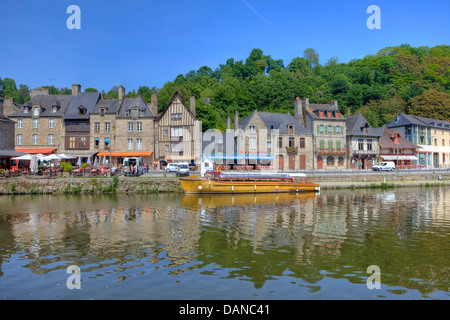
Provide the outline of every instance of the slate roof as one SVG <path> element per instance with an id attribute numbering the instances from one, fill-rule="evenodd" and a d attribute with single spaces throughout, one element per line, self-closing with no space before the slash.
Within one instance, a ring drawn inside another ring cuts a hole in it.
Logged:
<path id="1" fill-rule="evenodd" d="M 104 108 L 106 109 L 105 112 L 107 114 L 115 114 L 119 111 L 120 105 L 120 101 L 116 99 L 115 100 L 111 100 L 107 99 L 108 100 L 100 100 L 97 104 L 92 113 L 99 113 L 100 108 Z"/>
<path id="2" fill-rule="evenodd" d="M 288 113 L 284 114 L 285 113 L 279 113 L 261 112 L 255 111 L 243 119 L 239 121 L 239 128 L 242 128 L 246 126 L 255 113 L 259 115 L 264 122 L 268 129 L 268 130 L 272 129 L 278 129 L 280 134 L 288 133 L 288 125 L 293 123 L 294 127 L 295 134 L 303 133 L 307 134 L 312 132 L 307 130 L 297 119 Z"/>
<path id="3" fill-rule="evenodd" d="M 436 128 L 450 129 L 450 122 L 448 121 L 438 120 L 420 117 L 411 115 L 403 114 L 398 114 L 395 119 L 394 119 L 386 126 L 389 128 L 399 127 L 403 126 L 412 125 L 423 126 L 427 127 Z"/>
<path id="4" fill-rule="evenodd" d="M 411 142 L 404 138 L 394 130 L 392 130 L 384 126 L 382 127 L 383 129 L 382 134 L 379 140 L 379 144 L 381 148 L 409 148 L 418 149 L 422 148 L 422 147 Z M 398 135 L 399 139 L 398 144 L 394 142 L 391 138 L 391 134 L 393 134 L 393 133 Z"/>
<path id="5" fill-rule="evenodd" d="M 354 115 L 346 117 L 346 134 L 349 136 L 359 136 L 376 137 L 380 137 L 382 133 L 382 128 L 372 128 L 370 125 L 361 113 Z M 363 130 L 367 126 L 367 133 Z"/>
<path id="6" fill-rule="evenodd" d="M 79 93 L 75 96 L 73 96 L 67 109 L 62 119 L 70 120 L 89 119 L 90 113 L 95 113 L 97 103 L 100 99 L 100 93 L 96 92 L 82 92 L 84 93 Z M 79 109 L 80 105 L 87 109 L 85 115 L 79 115 Z"/>
<path id="7" fill-rule="evenodd" d="M 142 97 L 139 96 L 135 98 L 126 98 L 124 99 L 122 104 L 121 104 L 118 116 L 120 117 L 131 117 L 131 114 L 128 116 L 126 114 L 127 111 L 129 111 L 135 107 L 138 107 L 140 111 L 139 118 L 151 118 L 156 116 L 152 113 L 152 112 L 150 107 L 147 104 L 142 98 Z M 141 112 L 144 111 L 144 113 Z"/>
<path id="8" fill-rule="evenodd" d="M 33 117 L 33 110 L 31 110 L 27 113 L 23 112 L 25 106 L 32 107 L 38 104 L 41 108 L 41 111 L 38 117 L 59 117 L 63 116 L 73 96 L 71 95 L 35 95 L 27 102 L 18 108 L 18 111 L 8 117 Z M 53 112 L 52 109 L 53 106 L 58 106 L 57 112 Z"/>

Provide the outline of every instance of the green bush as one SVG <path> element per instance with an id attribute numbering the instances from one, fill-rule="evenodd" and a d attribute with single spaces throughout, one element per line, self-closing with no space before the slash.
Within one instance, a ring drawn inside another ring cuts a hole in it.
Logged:
<path id="1" fill-rule="evenodd" d="M 73 166 L 69 163 L 65 163 L 65 165 L 63 167 L 63 172 L 69 172 L 73 171 Z"/>

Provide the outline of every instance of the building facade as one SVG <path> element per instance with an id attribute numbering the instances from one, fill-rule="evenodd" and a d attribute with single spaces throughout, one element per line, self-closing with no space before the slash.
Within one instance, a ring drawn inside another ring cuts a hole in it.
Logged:
<path id="1" fill-rule="evenodd" d="M 299 119 L 306 128 L 313 133 L 313 157 L 314 161 L 313 170 L 326 170 L 347 169 L 347 157 L 346 120 L 339 110 L 337 101 L 332 101 L 328 104 L 310 104 L 308 98 L 301 99 L 297 97 L 295 101 L 295 117 Z"/>
<path id="2" fill-rule="evenodd" d="M 396 118 L 386 125 L 387 128 L 398 131 L 407 140 L 421 147 L 414 156 L 418 157 L 414 164 L 429 168 L 446 168 L 450 167 L 450 122 L 425 118 L 403 114 L 398 114 Z"/>
<path id="3" fill-rule="evenodd" d="M 169 103 L 155 120 L 156 140 L 155 159 L 159 168 L 163 168 L 169 162 L 177 162 L 184 161 L 194 165 L 199 164 L 201 159 L 201 126 L 195 114 L 195 98 L 191 96 L 189 108 L 185 103 L 177 91 Z"/>
<path id="4" fill-rule="evenodd" d="M 253 167 L 268 166 L 276 170 L 312 170 L 313 164 L 312 152 L 313 148 L 313 134 L 308 130 L 299 122 L 297 118 L 289 114 L 262 112 L 255 111 L 241 120 L 236 119 L 235 113 L 235 128 L 239 128 L 241 132 L 236 135 L 238 149 L 244 156 L 247 165 L 253 165 Z"/>
<path id="5" fill-rule="evenodd" d="M 408 168 L 412 166 L 416 163 L 418 159 L 416 156 L 417 152 L 422 148 L 420 146 L 411 142 L 403 137 L 400 132 L 396 131 L 395 129 L 391 129 L 384 126 L 382 130 L 381 136 L 379 140 L 379 146 L 380 152 L 379 157 L 381 161 L 393 161 L 397 168 Z"/>
<path id="6" fill-rule="evenodd" d="M 372 166 L 377 160 L 379 152 L 379 139 L 382 132 L 382 128 L 372 128 L 365 118 L 360 114 L 350 116 L 346 117 L 346 129 L 348 153 L 348 168 L 353 170 L 356 169 L 371 170 Z"/>

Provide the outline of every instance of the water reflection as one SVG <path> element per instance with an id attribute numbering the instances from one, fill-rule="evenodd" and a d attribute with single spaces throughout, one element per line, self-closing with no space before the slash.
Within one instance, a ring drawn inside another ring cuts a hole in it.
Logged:
<path id="1" fill-rule="evenodd" d="M 449 286 L 450 218 L 450 188 L 402 189 L 392 191 L 328 191 L 320 194 L 212 195 L 55 196 L 5 196 L 0 198 L 0 284 L 0 294 L 6 295 L 5 287 L 27 277 L 24 268 L 36 275 L 50 275 L 73 264 L 79 265 L 90 280 L 102 278 L 123 284 L 117 290 L 132 297 L 135 291 L 131 279 L 139 279 L 171 296 L 171 287 L 160 280 L 166 277 L 175 277 L 177 283 L 187 281 L 195 271 L 206 282 L 221 279 L 235 279 L 242 283 L 251 283 L 253 288 L 261 290 L 277 281 L 281 285 L 272 289 L 282 295 L 277 298 L 294 298 L 289 296 L 284 297 L 286 280 L 293 286 L 306 290 L 304 294 L 321 293 L 324 298 L 334 297 L 333 287 L 326 284 L 328 279 L 346 279 L 349 287 L 342 288 L 346 295 L 357 292 L 356 297 L 367 295 L 366 270 L 369 265 L 378 265 L 382 271 L 384 290 L 379 296 L 399 295 L 416 290 L 423 296 L 439 293 L 439 298 L 448 298 Z M 178 297 L 191 299 L 191 287 L 177 292 Z M 208 298 L 221 298 L 221 294 L 212 287 Z M 12 271 L 16 276 L 3 272 L 5 268 Z M 235 288 L 230 285 L 230 296 Z"/>

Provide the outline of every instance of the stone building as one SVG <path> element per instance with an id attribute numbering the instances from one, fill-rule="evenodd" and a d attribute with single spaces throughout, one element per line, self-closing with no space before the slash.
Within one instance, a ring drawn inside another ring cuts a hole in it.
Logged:
<path id="1" fill-rule="evenodd" d="M 169 103 L 156 119 L 156 133 L 155 138 L 156 140 L 155 159 L 158 163 L 158 168 L 163 168 L 169 162 L 177 162 L 184 161 L 194 165 L 199 165 L 201 158 L 201 126 L 195 114 L 195 98 L 191 96 L 189 108 L 185 103 L 177 91 Z"/>
<path id="2" fill-rule="evenodd" d="M 94 125 L 91 128 L 91 140 L 93 143 L 93 150 L 99 150 L 98 156 L 109 158 L 111 155 L 113 164 L 122 164 L 125 157 L 142 157 L 143 161 L 152 164 L 156 142 L 155 137 L 155 116 L 151 109 L 141 97 L 133 98 L 125 98 L 125 89 L 121 84 L 119 87 L 119 99 L 115 100 L 101 100 L 98 102 L 96 112 L 91 114 L 91 121 Z"/>
<path id="3" fill-rule="evenodd" d="M 332 101 L 327 104 L 310 104 L 308 98 L 301 99 L 297 97 L 295 101 L 295 116 L 304 127 L 313 133 L 313 160 L 314 158 L 313 170 L 325 170 L 347 169 L 347 164 L 346 124 L 345 118 L 340 112 L 337 101 Z"/>
<path id="4" fill-rule="evenodd" d="M 312 156 L 313 144 L 313 134 L 303 126 L 296 117 L 289 114 L 262 112 L 255 111 L 240 121 L 235 113 L 235 128 L 239 128 L 241 132 L 236 133 L 237 145 L 239 152 L 244 156 L 246 165 L 251 165 L 254 167 L 263 166 L 268 166 L 276 170 L 312 170 L 313 162 Z"/>
<path id="5" fill-rule="evenodd" d="M 405 139 L 421 147 L 415 155 L 418 159 L 413 163 L 428 168 L 446 168 L 450 167 L 450 122 L 403 114 L 398 114 L 390 123 L 386 125 L 387 128 L 398 131 Z"/>
<path id="6" fill-rule="evenodd" d="M 37 153 L 48 154 L 58 152 L 64 149 L 62 137 L 63 135 L 63 122 L 62 118 L 72 98 L 72 95 L 49 95 L 49 89 L 40 88 L 31 90 L 31 99 L 21 106 L 17 106 L 17 111 L 7 116 L 15 121 L 15 147 L 18 151 L 22 151 L 28 153 Z"/>
<path id="7" fill-rule="evenodd" d="M 3 115 L 3 99 L 0 99 L 0 169 L 10 169 L 10 158 L 22 155 L 24 154 L 14 150 L 15 146 L 15 123 Z"/>
<path id="8" fill-rule="evenodd" d="M 361 113 L 346 117 L 346 129 L 348 153 L 348 169 L 361 169 L 370 170 L 377 159 L 379 152 L 379 139 L 383 128 L 372 128 Z"/>

